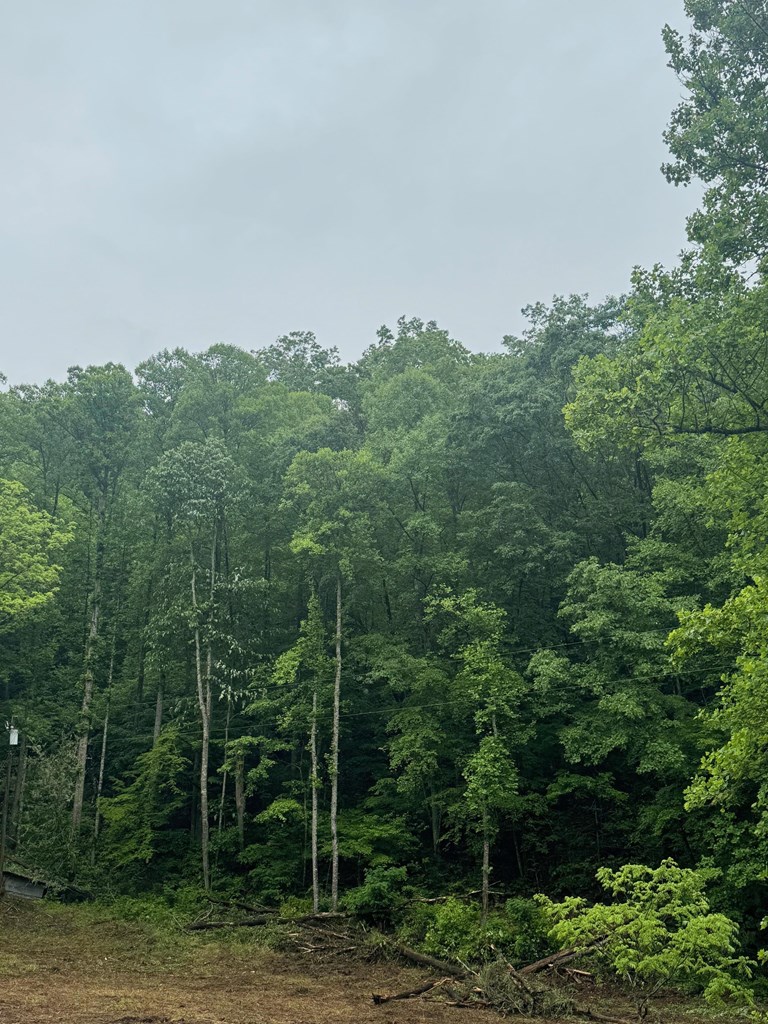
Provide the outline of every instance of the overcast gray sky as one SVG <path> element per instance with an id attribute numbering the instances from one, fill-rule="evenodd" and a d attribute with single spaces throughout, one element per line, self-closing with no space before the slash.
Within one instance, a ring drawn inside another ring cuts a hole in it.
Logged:
<path id="1" fill-rule="evenodd" d="M 684 221 L 697 196 L 667 185 L 658 169 L 666 153 L 660 136 L 681 89 L 667 65 L 659 33 L 665 21 L 684 26 L 680 0 L 236 0 L 25 0 L 4 5 L 0 52 L 0 367 L 13 382 L 63 376 L 68 365 L 120 360 L 130 366 L 165 346 L 200 349 L 217 340 L 255 348 L 290 330 L 310 329 L 350 360 L 374 339 L 376 327 L 403 314 L 435 319 L 473 349 L 497 349 L 502 335 L 522 329 L 521 306 L 559 293 L 588 292 L 595 299 L 626 289 L 633 264 L 672 263 L 685 242 Z"/>

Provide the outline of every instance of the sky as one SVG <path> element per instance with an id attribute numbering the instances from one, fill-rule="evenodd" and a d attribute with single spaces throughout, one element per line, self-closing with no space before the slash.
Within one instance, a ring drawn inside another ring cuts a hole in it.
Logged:
<path id="1" fill-rule="evenodd" d="M 699 195 L 667 184 L 658 168 L 667 156 L 661 133 L 683 90 L 667 65 L 660 32 L 665 22 L 686 27 L 680 0 L 300 0 L 28 0 L 5 6 L 0 41 L 0 369 L 12 383 L 63 377 L 68 366 L 116 361 L 131 367 L 164 347 L 198 351 L 218 341 L 255 349 L 292 330 L 312 330 L 347 361 L 358 357 L 384 322 L 392 326 L 400 315 L 433 319 L 473 350 L 497 350 L 504 335 L 524 329 L 521 307 L 559 294 L 588 293 L 594 301 L 626 290 L 633 265 L 673 264 L 685 243 L 685 221 Z"/>

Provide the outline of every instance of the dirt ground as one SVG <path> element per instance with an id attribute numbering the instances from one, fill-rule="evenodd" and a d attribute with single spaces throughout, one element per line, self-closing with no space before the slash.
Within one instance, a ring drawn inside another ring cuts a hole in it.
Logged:
<path id="1" fill-rule="evenodd" d="M 297 958 L 259 948 L 251 937 L 238 943 L 192 938 L 169 948 L 140 923 L 116 921 L 101 910 L 101 920 L 92 911 L 6 899 L 0 903 L 0 1024 L 273 1024 L 451 1024 L 468 1023 L 467 1014 L 473 1024 L 500 1020 L 496 1015 L 482 1010 L 467 1010 L 416 1000 L 373 1006 L 372 992 L 399 992 L 424 982 L 424 973 L 388 963 L 315 964 L 307 957 Z"/>
<path id="2" fill-rule="evenodd" d="M 0 900 L 0 1024 L 497 1024 L 502 1018 L 488 1009 L 456 1007 L 420 998 L 374 1006 L 371 993 L 403 992 L 429 980 L 425 972 L 385 960 L 373 962 L 352 955 L 321 961 L 310 955 L 270 951 L 251 929 L 189 933 L 176 926 L 159 929 L 155 921 L 126 920 L 107 907 L 96 905 L 75 907 L 43 902 L 35 903 L 6 897 Z M 670 996 L 656 1005 L 654 1015 L 661 1024 L 712 1024 L 713 1015 L 697 1002 Z M 631 1004 L 619 993 L 579 991 L 579 1003 L 613 1016 L 632 1017 Z M 727 1015 L 717 1015 L 718 1024 L 729 1024 Z M 535 1024 L 560 1024 L 538 1017 Z"/>

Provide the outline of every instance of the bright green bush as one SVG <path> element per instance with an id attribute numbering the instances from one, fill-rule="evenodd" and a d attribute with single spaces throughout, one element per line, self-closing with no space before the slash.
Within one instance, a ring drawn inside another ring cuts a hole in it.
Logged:
<path id="1" fill-rule="evenodd" d="M 738 925 L 723 914 L 712 913 L 704 890 L 711 873 L 680 867 L 669 858 L 656 869 L 632 863 L 615 870 L 601 868 L 596 874 L 601 885 L 612 898 L 612 902 L 589 905 L 582 899 L 572 896 L 556 904 L 543 895 L 536 898 L 551 920 L 551 937 L 558 947 L 595 947 L 590 954 L 593 960 L 629 984 L 636 994 L 639 1012 L 643 1012 L 650 998 L 664 986 L 680 986 L 702 992 L 707 1000 L 716 1004 L 733 1000 L 750 1001 L 751 994 L 744 983 L 751 977 L 751 962 L 738 954 Z"/>

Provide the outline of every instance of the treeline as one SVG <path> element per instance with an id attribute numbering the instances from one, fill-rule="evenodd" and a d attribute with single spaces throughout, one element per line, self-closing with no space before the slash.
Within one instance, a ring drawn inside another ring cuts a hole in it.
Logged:
<path id="1" fill-rule="evenodd" d="M 293 333 L 254 353 L 219 344 L 200 354 L 164 351 L 131 371 L 114 364 L 71 370 L 66 381 L 8 388 L 0 400 L 0 601 L 2 713 L 22 730 L 9 801 L 12 857 L 47 876 L 133 890 L 201 880 L 205 886 L 254 892 L 267 901 L 301 893 L 335 904 L 340 889 L 405 868 L 411 880 L 437 892 L 465 878 L 484 890 L 592 893 L 597 867 L 674 860 L 720 870 L 719 900 L 729 911 L 753 925 L 764 906 L 768 791 L 768 578 L 764 574 L 768 528 L 768 291 L 763 272 L 768 146 L 761 127 L 768 42 L 757 13 L 736 2 L 688 2 L 692 36 L 665 35 L 670 59 L 689 91 L 668 128 L 673 181 L 699 176 L 711 186 L 691 225 L 693 247 L 675 270 L 637 271 L 630 295 L 592 307 L 580 296 L 528 308 L 530 329 L 495 355 L 475 355 L 432 322 L 402 319 L 350 366 L 308 333 Z"/>

